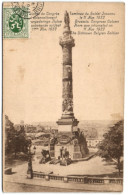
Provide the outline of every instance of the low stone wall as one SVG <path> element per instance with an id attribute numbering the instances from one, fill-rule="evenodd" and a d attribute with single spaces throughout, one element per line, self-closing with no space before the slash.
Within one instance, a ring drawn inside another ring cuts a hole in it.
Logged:
<path id="1" fill-rule="evenodd" d="M 12 174 L 12 168 L 5 168 L 4 171 L 4 173 L 10 175 L 8 174 Z"/>
<path id="2" fill-rule="evenodd" d="M 121 178 L 104 178 L 94 177 L 78 176 L 62 176 L 51 174 L 47 174 L 34 171 L 33 172 L 33 178 L 36 177 L 34 178 L 39 178 L 43 179 L 42 178 L 48 181 L 51 180 L 61 181 L 66 183 L 70 182 L 68 183 L 74 183 L 89 184 L 117 184 L 122 185 L 123 183 L 123 179 Z"/>

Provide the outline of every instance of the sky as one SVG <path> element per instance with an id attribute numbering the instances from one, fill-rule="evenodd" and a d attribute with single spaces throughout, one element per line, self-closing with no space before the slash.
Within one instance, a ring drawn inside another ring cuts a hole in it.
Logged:
<path id="1" fill-rule="evenodd" d="M 3 73 L 4 77 L 3 82 L 3 90 L 4 112 L 14 123 L 19 123 L 22 119 L 26 123 L 49 121 L 57 121 L 61 116 L 62 110 L 61 106 L 62 102 L 62 50 L 59 44 L 59 38 L 62 34 L 63 30 L 63 24 L 55 31 L 37 31 L 33 32 L 30 28 L 30 38 L 26 39 L 4 39 L 3 46 L 3 51 L 4 55 L 3 60 Z M 120 18 L 120 22 L 118 26 L 116 26 L 116 30 L 119 30 L 119 35 L 114 36 L 74 35 L 73 36 L 75 40 L 75 46 L 72 53 L 73 69 L 73 85 L 74 107 L 74 111 L 75 117 L 79 120 L 112 120 L 121 119 L 123 116 L 123 91 L 124 73 L 123 75 L 124 67 L 124 32 L 122 20 L 121 20 L 123 16 L 121 12 L 118 12 L 119 7 L 115 7 L 110 5 L 95 6 L 86 4 L 86 11 L 96 10 L 115 11 L 117 18 Z M 48 10 L 54 12 L 60 12 L 58 19 L 63 20 L 64 12 L 65 10 L 74 12 L 77 10 L 78 4 L 73 5 L 72 8 L 66 3 L 61 6 L 61 4 L 53 8 L 51 4 L 47 3 L 44 8 L 44 13 Z M 72 31 L 78 31 L 74 26 L 74 22 L 77 16 L 70 15 L 71 24 L 70 25 Z M 79 11 L 85 11 L 85 9 L 82 5 Z"/>

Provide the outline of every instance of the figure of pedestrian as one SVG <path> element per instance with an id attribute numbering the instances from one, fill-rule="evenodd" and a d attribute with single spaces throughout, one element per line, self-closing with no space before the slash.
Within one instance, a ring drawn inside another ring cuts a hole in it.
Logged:
<path id="1" fill-rule="evenodd" d="M 68 159 L 69 157 L 69 150 L 68 152 L 67 148 L 65 148 L 65 158 Z"/>
<path id="2" fill-rule="evenodd" d="M 62 158 L 62 153 L 63 147 L 61 147 L 60 150 L 60 158 Z"/>
<path id="3" fill-rule="evenodd" d="M 34 145 L 33 151 L 34 149 L 34 156 L 36 152 L 36 147 Z"/>
<path id="4" fill-rule="evenodd" d="M 65 151 L 63 146 L 62 148 L 62 159 L 66 158 L 65 157 Z"/>

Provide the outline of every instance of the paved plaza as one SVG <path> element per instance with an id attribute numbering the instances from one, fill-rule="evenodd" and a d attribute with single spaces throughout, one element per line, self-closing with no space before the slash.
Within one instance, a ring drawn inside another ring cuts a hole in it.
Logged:
<path id="1" fill-rule="evenodd" d="M 104 161 L 103 160 L 103 159 L 99 157 L 95 157 L 87 161 L 83 161 L 74 163 L 67 166 L 60 166 L 60 164 L 53 165 L 48 163 L 44 164 L 39 164 L 39 160 L 37 158 L 34 162 L 33 160 L 33 169 L 34 171 L 49 172 L 53 172 L 54 174 L 61 175 L 93 175 L 110 174 L 117 171 L 115 165 L 110 165 Z M 38 163 L 38 167 L 37 165 Z"/>
<path id="2" fill-rule="evenodd" d="M 67 166 L 61 166 L 60 164 L 52 165 L 54 164 L 49 164 L 49 162 L 45 164 L 41 164 L 39 163 L 40 159 L 37 159 L 36 156 L 32 162 L 33 171 L 43 172 L 46 173 L 53 172 L 53 174 L 60 175 L 93 175 L 91 176 L 95 175 L 110 174 L 114 172 L 117 172 L 116 166 L 105 162 L 102 158 L 98 157 L 94 157 L 91 159 L 87 161 L 76 162 Z M 28 163 L 26 161 L 25 163 L 18 165 L 12 168 L 13 175 L 12 173 L 11 177 L 16 177 L 17 174 L 25 176 L 27 172 Z"/>

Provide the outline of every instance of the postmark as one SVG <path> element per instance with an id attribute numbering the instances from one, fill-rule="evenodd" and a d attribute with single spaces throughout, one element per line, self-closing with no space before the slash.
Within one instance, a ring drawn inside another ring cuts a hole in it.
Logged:
<path id="1" fill-rule="evenodd" d="M 15 13 L 12 8 L 3 8 L 3 38 L 29 38 L 29 22 L 28 20 L 24 20 L 21 16 Z"/>
<path id="2" fill-rule="evenodd" d="M 12 7 L 15 13 L 25 19 L 29 19 L 34 18 L 40 14 L 43 9 L 44 5 L 44 2 L 13 2 L 12 5 Z"/>

